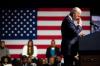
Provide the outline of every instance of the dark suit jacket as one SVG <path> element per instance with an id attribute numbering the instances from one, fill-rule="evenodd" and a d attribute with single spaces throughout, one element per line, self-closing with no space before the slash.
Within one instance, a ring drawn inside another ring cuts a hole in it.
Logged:
<path id="1" fill-rule="evenodd" d="M 75 55 L 77 50 L 78 50 L 78 39 L 79 35 L 78 35 L 82 29 L 83 28 L 78 25 L 78 26 L 75 25 L 73 20 L 70 20 L 72 19 L 68 16 L 66 16 L 63 21 L 61 27 L 62 40 L 61 47 L 61 51 L 63 55 Z"/>
<path id="2" fill-rule="evenodd" d="M 51 47 L 48 47 L 46 53 L 46 57 L 49 58 L 51 57 L 51 55 L 50 51 Z M 56 56 L 60 56 L 60 49 L 57 47 L 55 47 L 55 54 Z"/>

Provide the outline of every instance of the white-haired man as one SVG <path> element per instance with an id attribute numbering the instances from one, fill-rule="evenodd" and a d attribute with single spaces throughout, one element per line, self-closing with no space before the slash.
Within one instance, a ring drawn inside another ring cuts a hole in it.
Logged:
<path id="1" fill-rule="evenodd" d="M 61 28 L 62 40 L 61 47 L 61 51 L 64 58 L 64 66 L 73 66 L 73 61 L 76 55 L 77 55 L 78 49 L 78 45 L 79 39 L 78 41 L 80 34 L 81 36 L 82 26 L 81 13 L 82 13 L 81 9 L 77 7 L 76 7 L 71 10 L 69 15 L 65 17 L 62 23 Z"/>

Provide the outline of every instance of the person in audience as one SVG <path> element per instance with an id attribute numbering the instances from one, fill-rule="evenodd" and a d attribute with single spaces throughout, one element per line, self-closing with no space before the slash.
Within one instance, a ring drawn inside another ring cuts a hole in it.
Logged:
<path id="1" fill-rule="evenodd" d="M 0 59 L 1 61 L 1 57 L 6 56 L 10 57 L 9 50 L 9 49 L 5 47 L 5 41 L 0 41 Z"/>
<path id="2" fill-rule="evenodd" d="M 21 61 L 19 65 L 17 66 L 34 66 L 28 62 L 28 57 L 24 55 L 21 57 Z"/>
<path id="3" fill-rule="evenodd" d="M 43 58 L 39 58 L 37 64 L 37 66 L 42 66 L 42 62 Z"/>
<path id="4" fill-rule="evenodd" d="M 48 66 L 48 63 L 47 58 L 43 58 L 45 59 L 42 59 L 42 66 Z"/>
<path id="5" fill-rule="evenodd" d="M 1 60 L 0 62 L 0 66 L 3 66 Z"/>
<path id="6" fill-rule="evenodd" d="M 3 56 L 1 59 L 2 65 L 5 66 L 12 66 L 12 62 L 10 57 L 6 56 Z"/>
<path id="7" fill-rule="evenodd" d="M 50 57 L 49 60 L 48 66 L 57 66 L 56 60 L 55 57 Z"/>
<path id="8" fill-rule="evenodd" d="M 36 66 L 38 65 L 34 62 L 32 60 L 29 56 L 28 59 L 28 64 L 33 65 L 31 66 Z"/>
<path id="9" fill-rule="evenodd" d="M 13 66 L 17 66 L 20 65 L 20 61 L 21 63 L 20 59 L 16 58 L 12 60 L 12 64 Z"/>
<path id="10" fill-rule="evenodd" d="M 27 45 L 24 46 L 22 51 L 22 55 L 24 55 L 31 58 L 32 59 L 37 58 L 37 47 L 35 46 L 34 45 L 32 40 L 29 40 Z"/>
<path id="11" fill-rule="evenodd" d="M 51 44 L 47 49 L 46 52 L 46 56 L 49 61 L 50 56 L 51 57 L 55 57 L 60 56 L 60 50 L 55 44 L 55 40 L 53 40 L 52 39 Z"/>

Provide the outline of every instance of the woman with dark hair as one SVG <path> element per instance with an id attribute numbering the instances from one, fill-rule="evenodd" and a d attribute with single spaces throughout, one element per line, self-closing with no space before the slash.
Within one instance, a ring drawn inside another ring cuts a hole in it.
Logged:
<path id="1" fill-rule="evenodd" d="M 28 57 L 32 58 L 32 59 L 37 57 L 37 47 L 35 46 L 34 45 L 32 40 L 29 40 L 27 46 L 26 44 L 23 48 L 22 55 L 24 55 Z"/>

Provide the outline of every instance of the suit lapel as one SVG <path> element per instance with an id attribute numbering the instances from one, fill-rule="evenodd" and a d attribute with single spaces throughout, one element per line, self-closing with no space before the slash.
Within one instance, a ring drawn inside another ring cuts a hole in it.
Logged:
<path id="1" fill-rule="evenodd" d="M 73 28 L 76 29 L 76 24 L 75 26 L 74 22 L 70 16 L 68 16 L 68 19 L 72 22 L 70 22 Z"/>

